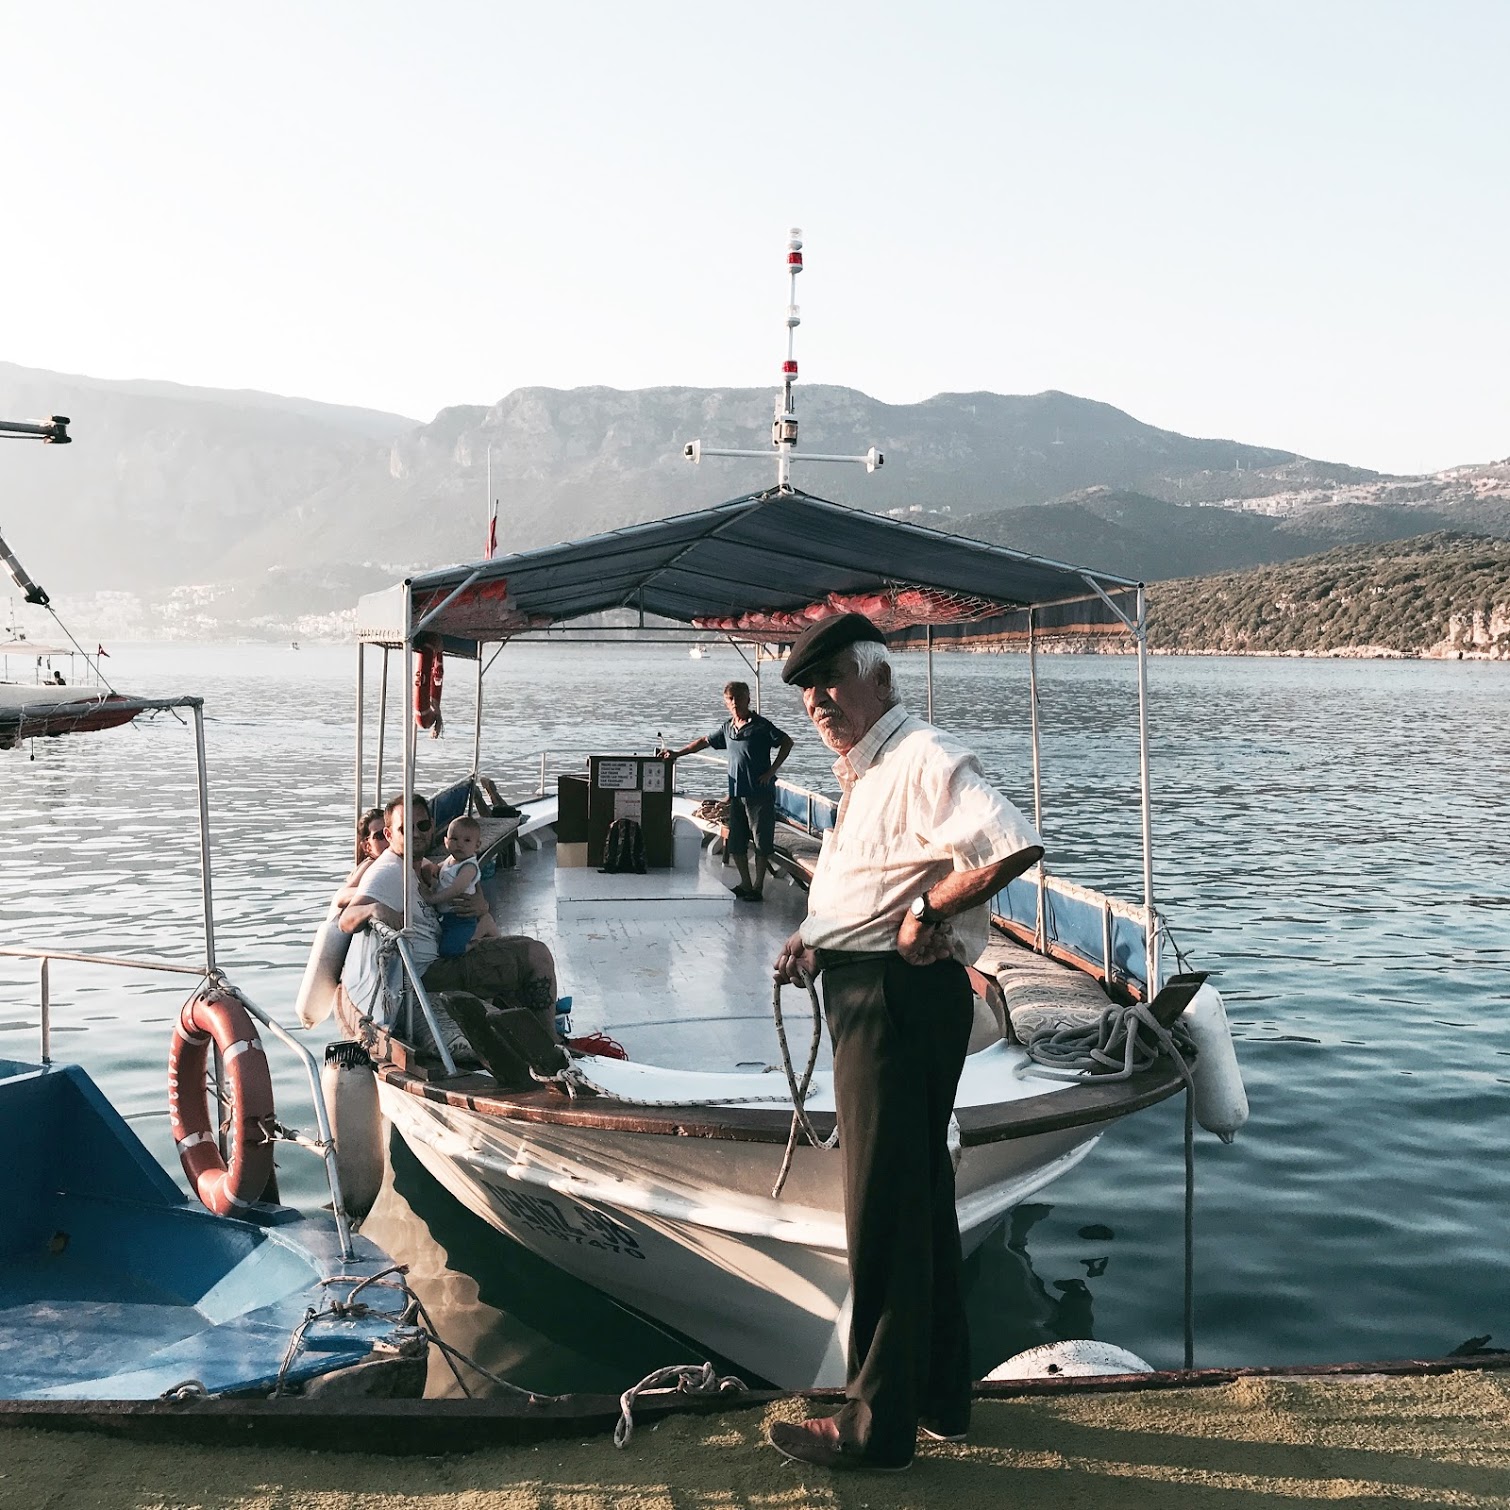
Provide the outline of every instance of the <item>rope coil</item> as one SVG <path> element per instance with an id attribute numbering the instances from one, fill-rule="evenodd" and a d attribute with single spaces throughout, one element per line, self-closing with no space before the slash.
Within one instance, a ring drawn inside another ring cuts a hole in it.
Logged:
<path id="1" fill-rule="evenodd" d="M 633 1406 L 637 1398 L 643 1393 L 672 1384 L 675 1392 L 693 1396 L 714 1396 L 721 1393 L 744 1392 L 747 1387 L 737 1376 L 718 1376 L 711 1362 L 705 1362 L 701 1366 L 683 1365 L 666 1367 L 655 1371 L 627 1390 L 620 1397 L 621 1414 L 614 1430 L 614 1445 L 621 1449 L 628 1445 L 634 1431 Z"/>

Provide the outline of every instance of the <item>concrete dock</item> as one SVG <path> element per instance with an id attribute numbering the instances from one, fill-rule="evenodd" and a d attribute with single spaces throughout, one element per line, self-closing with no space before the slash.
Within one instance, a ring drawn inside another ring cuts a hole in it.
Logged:
<path id="1" fill-rule="evenodd" d="M 811 1402 L 793 1396 L 740 1410 L 643 1420 L 623 1451 L 603 1432 L 425 1458 L 267 1446 L 210 1446 L 124 1440 L 109 1434 L 14 1427 L 0 1435 L 0 1507 L 130 1507 L 135 1510 L 413 1510 L 708 1510 L 885 1510 L 929 1506 L 982 1510 L 1019 1504 L 1042 1510 L 1135 1510 L 1294 1509 L 1297 1505 L 1510 1507 L 1510 1371 L 1466 1369 L 1432 1376 L 1246 1377 L 1215 1387 L 1066 1393 L 978 1402 L 968 1445 L 927 1445 L 905 1474 L 833 1475 L 785 1463 L 763 1440 L 769 1421 L 820 1412 Z"/>

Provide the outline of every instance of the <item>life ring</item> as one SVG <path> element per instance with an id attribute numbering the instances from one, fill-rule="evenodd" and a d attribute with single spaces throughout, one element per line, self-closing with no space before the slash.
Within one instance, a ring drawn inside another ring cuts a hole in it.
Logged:
<path id="1" fill-rule="evenodd" d="M 417 727 L 427 730 L 440 728 L 440 703 L 443 686 L 443 656 L 439 645 L 428 640 L 422 645 L 417 644 L 414 681 L 414 714 Z"/>
<path id="2" fill-rule="evenodd" d="M 266 1057 L 257 1030 L 241 1001 L 225 990 L 212 989 L 198 995 L 184 1006 L 176 1023 L 168 1061 L 169 1121 L 185 1174 L 202 1205 L 217 1215 L 230 1215 L 260 1200 L 273 1172 L 273 1092 Z M 222 1159 L 208 1107 L 205 1082 L 211 1041 L 220 1051 L 225 1089 L 230 1099 L 230 1165 Z"/>

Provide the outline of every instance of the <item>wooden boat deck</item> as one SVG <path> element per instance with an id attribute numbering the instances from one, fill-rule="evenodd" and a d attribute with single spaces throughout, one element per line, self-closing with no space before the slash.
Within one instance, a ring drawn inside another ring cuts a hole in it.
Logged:
<path id="1" fill-rule="evenodd" d="M 791 1116 L 772 1006 L 772 965 L 783 940 L 799 927 L 807 907 L 803 884 L 818 844 L 787 825 L 777 827 L 781 861 L 759 904 L 728 899 L 738 873 L 709 847 L 682 846 L 683 868 L 640 876 L 612 876 L 570 867 L 559 870 L 553 832 L 543 811 L 525 816 L 516 866 L 501 868 L 484 883 L 500 932 L 540 938 L 555 954 L 560 992 L 570 997 L 573 1036 L 602 1032 L 621 1043 L 632 1062 L 621 1077 L 610 1060 L 594 1060 L 598 1080 L 625 1082 L 605 1095 L 569 1101 L 552 1088 L 499 1089 L 487 1073 L 467 1072 L 448 1078 L 382 1034 L 383 1078 L 412 1095 L 517 1121 L 764 1143 L 785 1141 Z M 957 1113 L 967 1147 L 1109 1121 L 1174 1094 L 1182 1085 L 1177 1070 L 1164 1062 L 1129 1079 L 1078 1084 L 1016 1073 L 1022 1052 L 1006 1042 L 986 1001 L 980 1000 Z M 1034 952 L 1025 941 L 998 931 L 982 961 L 983 980 L 994 978 L 1010 1000 L 1099 1009 L 1107 1004 L 1099 985 L 1085 971 Z M 808 993 L 786 986 L 781 1003 L 791 1057 L 800 1074 L 814 1031 Z M 821 1036 L 810 1112 L 821 1137 L 833 1124 L 827 1033 Z M 695 1076 L 722 1075 L 718 1107 L 705 1100 L 715 1088 Z"/>
<path id="2" fill-rule="evenodd" d="M 517 867 L 498 870 L 487 886 L 499 930 L 541 938 L 555 954 L 560 992 L 571 996 L 574 1032 L 604 1031 L 622 1043 L 635 1061 L 714 1071 L 780 1069 L 780 1055 L 772 1015 L 772 964 L 783 940 L 801 924 L 806 894 L 782 877 L 768 878 L 763 903 L 707 896 L 733 887 L 739 872 L 703 847 L 696 869 L 651 873 L 665 885 L 647 888 L 643 878 L 567 869 L 558 873 L 573 897 L 590 889 L 600 899 L 589 915 L 580 905 L 561 916 L 554 841 L 546 830 L 539 850 L 521 849 Z M 787 987 L 782 1002 L 794 1058 L 804 1063 L 811 1021 L 807 993 Z M 667 894 L 647 899 L 647 889 Z"/>

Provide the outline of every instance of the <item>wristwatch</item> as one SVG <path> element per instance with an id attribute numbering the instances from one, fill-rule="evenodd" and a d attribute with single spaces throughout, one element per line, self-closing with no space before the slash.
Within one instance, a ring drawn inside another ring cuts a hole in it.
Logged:
<path id="1" fill-rule="evenodd" d="M 929 905 L 927 891 L 915 897 L 910 906 L 911 915 L 919 923 L 925 925 L 933 925 L 943 921 L 942 917 Z"/>

